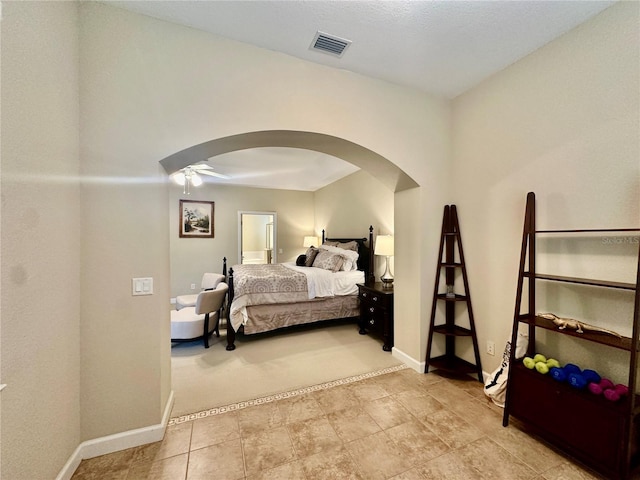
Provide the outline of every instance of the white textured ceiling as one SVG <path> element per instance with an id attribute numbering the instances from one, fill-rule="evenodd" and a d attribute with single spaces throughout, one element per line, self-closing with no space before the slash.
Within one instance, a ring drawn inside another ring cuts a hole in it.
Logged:
<path id="1" fill-rule="evenodd" d="M 509 0 L 475 1 L 444 0 L 306 1 L 220 1 L 162 1 L 146 0 L 142 1 L 109 1 L 105 3 L 160 19 L 188 26 L 309 61 L 350 71 L 421 90 L 436 95 L 453 98 L 582 23 L 611 5 L 616 1 L 577 0 L 563 1 L 546 0 L 524 1 Z M 317 30 L 353 41 L 340 58 L 309 49 Z M 305 169 L 303 177 L 311 179 L 315 176 Z M 324 172 L 329 167 L 327 158 L 322 167 Z"/>
<path id="2" fill-rule="evenodd" d="M 247 149 L 219 155 L 209 159 L 208 164 L 213 167 L 216 172 L 232 176 L 229 180 L 208 177 L 204 180 L 211 183 L 241 185 L 265 188 L 274 188 L 292 190 L 314 191 L 359 170 L 356 166 L 335 157 L 314 151 L 287 147 L 263 147 L 265 148 Z"/>

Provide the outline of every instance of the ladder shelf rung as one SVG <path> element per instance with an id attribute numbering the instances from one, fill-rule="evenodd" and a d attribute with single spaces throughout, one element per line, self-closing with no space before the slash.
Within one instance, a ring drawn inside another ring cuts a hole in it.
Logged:
<path id="1" fill-rule="evenodd" d="M 529 272 L 524 272 L 524 276 L 528 278 L 535 278 L 535 279 L 569 283 L 603 287 L 635 291 L 636 285 L 632 283 L 602 280 L 589 279 L 585 278 L 563 276 L 557 275 L 542 274 L 538 273 L 533 275 Z"/>
<path id="2" fill-rule="evenodd" d="M 434 332 L 450 336 L 470 336 L 474 333 L 470 329 L 462 327 L 455 325 L 450 325 L 444 324 L 442 325 L 438 325 L 434 326 Z"/>
<path id="3" fill-rule="evenodd" d="M 437 298 L 440 300 L 451 301 L 449 302 L 466 301 L 468 298 L 468 296 L 459 294 L 455 294 L 454 297 L 448 297 L 446 293 L 442 293 L 437 295 Z"/>
<path id="4" fill-rule="evenodd" d="M 625 232 L 636 232 L 640 231 L 640 228 L 624 228 L 620 229 L 560 229 L 556 230 L 552 229 L 542 230 L 536 230 L 532 233 L 541 234 L 567 233 L 588 233 Z"/>
<path id="5" fill-rule="evenodd" d="M 583 330 L 583 333 L 579 333 L 575 330 L 567 328 L 563 329 L 559 329 L 552 321 L 546 318 L 534 315 L 523 314 L 518 316 L 518 321 L 537 327 L 558 332 L 567 335 L 624 350 L 630 351 L 632 347 L 632 343 L 631 338 L 623 336 L 620 337 L 602 332 Z"/>
<path id="6" fill-rule="evenodd" d="M 477 373 L 479 367 L 471 363 L 456 356 L 442 355 L 428 360 L 428 366 L 432 368 L 454 373 L 469 373 L 467 374 Z"/>

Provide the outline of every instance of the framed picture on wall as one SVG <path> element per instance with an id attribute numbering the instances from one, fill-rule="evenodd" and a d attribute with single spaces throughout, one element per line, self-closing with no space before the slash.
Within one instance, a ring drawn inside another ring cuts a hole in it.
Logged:
<path id="1" fill-rule="evenodd" d="M 204 201 L 180 200 L 180 225 L 179 236 L 182 238 L 214 238 L 214 202 Z"/>

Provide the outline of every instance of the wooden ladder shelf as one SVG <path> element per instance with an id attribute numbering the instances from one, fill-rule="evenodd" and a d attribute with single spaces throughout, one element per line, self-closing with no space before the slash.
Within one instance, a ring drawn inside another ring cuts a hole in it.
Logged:
<path id="1" fill-rule="evenodd" d="M 610 479 L 628 479 L 632 469 L 638 465 L 639 454 L 636 433 L 640 416 L 640 397 L 636 388 L 639 363 L 638 347 L 640 336 L 640 247 L 637 259 L 636 283 L 626 283 L 600 279 L 568 277 L 539 272 L 536 263 L 536 240 L 539 235 L 552 236 L 569 239 L 573 237 L 597 233 L 609 235 L 636 232 L 640 229 L 628 228 L 539 230 L 536 226 L 535 193 L 529 192 L 527 196 L 514 315 L 510 345 L 515 345 L 521 327 L 528 330 L 528 342 L 527 355 L 533 356 L 540 348 L 561 340 L 556 335 L 572 337 L 572 341 L 581 342 L 585 352 L 592 345 L 598 344 L 628 352 L 627 366 L 629 395 L 616 402 L 609 401 L 601 395 L 594 395 L 585 389 L 578 389 L 527 368 L 515 356 L 515 348 L 511 349 L 503 426 L 507 426 L 511 417 L 515 417 L 531 431 Z M 572 294 L 588 298 L 601 289 L 613 289 L 627 291 L 632 294 L 634 303 L 633 317 L 630 321 L 632 337 L 616 337 L 588 331 L 580 333 L 570 329 L 561 330 L 549 320 L 537 314 L 536 302 L 544 299 L 544 291 L 535 292 L 537 282 L 571 284 L 588 287 L 573 290 Z M 541 330 L 555 339 L 536 343 L 536 333 Z M 566 255 L 573 253 L 569 249 Z"/>
<path id="2" fill-rule="evenodd" d="M 456 207 L 455 205 L 446 205 L 444 211 L 440 244 L 432 306 L 428 342 L 426 356 L 425 373 L 429 372 L 430 367 L 456 374 L 477 374 L 478 380 L 482 382 L 483 378 L 476 333 L 466 268 Z M 456 341 L 457 337 L 466 337 L 471 339 L 475 356 L 475 364 L 456 356 Z M 463 327 L 455 324 L 455 305 L 463 302 L 466 306 L 469 323 L 469 328 Z M 445 336 L 445 354 L 431 359 L 434 332 Z M 437 304 L 444 301 L 445 313 L 444 323 L 436 325 Z M 464 293 L 454 293 L 457 268 L 461 271 Z M 440 292 L 441 273 L 444 267 L 446 292 Z"/>

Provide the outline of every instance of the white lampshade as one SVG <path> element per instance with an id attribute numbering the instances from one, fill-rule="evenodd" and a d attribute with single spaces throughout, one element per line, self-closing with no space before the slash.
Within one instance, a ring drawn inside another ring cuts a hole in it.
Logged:
<path id="1" fill-rule="evenodd" d="M 394 237 L 391 235 L 377 235 L 376 240 L 374 251 L 375 255 L 390 256 L 394 256 Z"/>
<path id="2" fill-rule="evenodd" d="M 197 174 L 196 173 L 192 173 L 190 179 L 192 185 L 196 187 L 202 185 L 203 181 L 201 177 Z"/>
<path id="3" fill-rule="evenodd" d="M 317 246 L 319 245 L 319 241 L 317 236 L 305 236 L 303 242 L 303 246 L 306 247 Z"/>
<path id="4" fill-rule="evenodd" d="M 179 185 L 183 186 L 185 185 L 185 181 L 186 179 L 184 173 L 181 171 L 172 175 L 172 179 Z"/>

